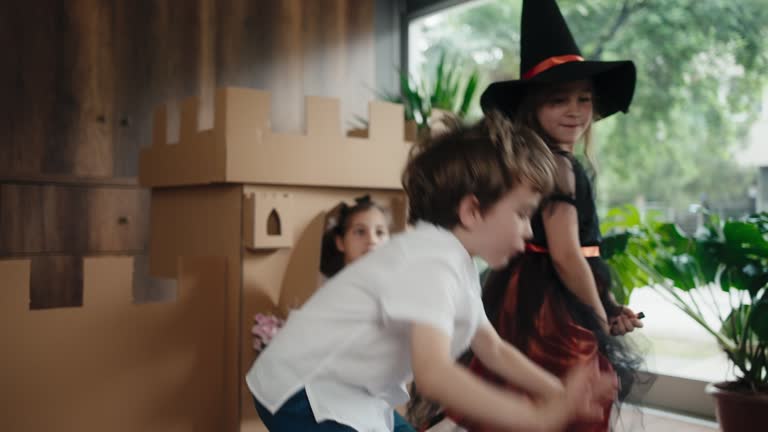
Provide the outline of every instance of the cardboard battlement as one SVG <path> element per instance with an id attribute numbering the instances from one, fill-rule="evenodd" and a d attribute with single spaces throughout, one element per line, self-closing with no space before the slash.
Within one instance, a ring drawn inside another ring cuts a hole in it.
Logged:
<path id="1" fill-rule="evenodd" d="M 228 275 L 226 259 L 219 257 L 186 257 L 179 260 L 178 297 L 174 302 L 135 304 L 131 298 L 131 257 L 91 257 L 84 260 L 84 303 L 82 307 L 29 310 L 29 285 L 31 265 L 29 260 L 0 260 L 0 273 L 5 277 L 0 294 L 0 338 L 3 342 L 3 351 L 0 357 L 0 380 L 3 384 L 0 430 L 21 432 L 55 430 L 164 431 L 221 430 L 221 409 L 224 387 L 220 374 L 225 365 L 221 339 L 225 331 L 226 301 L 216 288 L 226 283 Z"/>
<path id="2" fill-rule="evenodd" d="M 400 173 L 406 161 L 411 144 L 405 140 L 405 125 L 402 105 L 378 101 L 369 102 L 369 129 L 365 137 L 350 137 L 342 135 L 339 99 L 310 96 L 305 98 L 306 132 L 302 134 L 273 132 L 270 125 L 270 92 L 252 89 L 227 87 L 217 89 L 215 96 L 213 129 L 198 130 L 199 101 L 197 97 L 187 98 L 180 103 L 180 126 L 178 143 L 168 143 L 168 114 L 166 105 L 161 106 L 154 112 L 152 145 L 141 150 L 139 181 L 143 187 L 162 187 L 224 183 L 237 183 L 394 189 L 400 189 Z"/>

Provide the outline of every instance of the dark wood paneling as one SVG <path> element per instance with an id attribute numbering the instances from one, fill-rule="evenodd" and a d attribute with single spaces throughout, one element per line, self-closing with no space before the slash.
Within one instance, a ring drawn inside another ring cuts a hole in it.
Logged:
<path id="1" fill-rule="evenodd" d="M 72 137 L 67 148 L 67 153 L 72 155 L 72 169 L 68 173 L 81 177 L 112 177 L 114 164 L 113 137 L 115 123 L 115 109 L 114 105 L 116 86 L 114 63 L 114 38 L 120 36 L 113 34 L 112 14 L 113 8 L 112 2 L 107 0 L 72 0 L 64 2 L 63 10 L 67 11 L 70 40 L 69 50 L 60 55 L 59 63 L 72 74 L 69 81 L 61 83 L 61 91 L 75 96 L 76 108 L 73 115 L 74 124 L 68 123 L 71 128 Z M 47 151 L 60 147 L 53 129 Z"/>
<path id="2" fill-rule="evenodd" d="M 0 93 L 6 103 L 0 104 L 0 173 L 7 175 L 70 175 L 74 177 L 135 177 L 139 148 L 149 142 L 152 107 L 162 102 L 200 93 L 204 101 L 202 119 L 209 118 L 214 85 L 238 85 L 268 89 L 273 92 L 274 123 L 277 130 L 296 130 L 303 125 L 303 96 L 309 94 L 342 97 L 345 121 L 365 112 L 373 80 L 373 0 L 287 0 L 274 2 L 194 0 L 179 7 L 175 2 L 146 0 L 53 0 L 44 4 L 11 0 L 0 6 L 0 35 L 9 64 L 0 71 Z"/>
<path id="3" fill-rule="evenodd" d="M 304 95 L 337 97 L 342 99 L 342 121 L 346 127 L 356 115 L 367 115 L 367 103 L 373 93 L 369 90 L 374 86 L 373 0 L 317 0 L 313 1 L 287 0 L 276 2 L 253 2 L 246 0 L 233 0 L 217 4 L 217 28 L 216 53 L 218 85 L 238 85 L 268 89 L 272 92 L 272 124 L 276 131 L 298 131 L 304 128 Z"/>
<path id="4" fill-rule="evenodd" d="M 4 152 L 0 151 L 0 172 L 40 173 L 48 168 L 58 168 L 61 172 L 71 167 L 71 158 L 58 153 L 59 159 L 54 167 L 45 167 L 42 163 L 50 130 L 49 125 L 54 122 L 55 105 L 74 105 L 74 98 L 68 95 L 55 94 L 55 82 L 69 82 L 69 75 L 66 70 L 59 70 L 58 55 L 51 50 L 50 40 L 56 40 L 57 49 L 61 51 L 68 49 L 65 37 L 53 37 L 57 27 L 65 27 L 67 14 L 59 10 L 64 1 L 50 3 L 47 11 L 42 4 L 35 6 L 31 3 L 24 4 L 18 0 L 5 3 L 0 17 L 5 18 L 0 30 L 3 35 L 5 54 L 10 61 L 2 70 L 3 78 L 0 82 L 1 94 L 7 97 L 0 107 L 4 120 L 3 125 L 7 127 L 0 136 Z M 56 133 L 64 141 L 68 141 L 71 128 L 67 126 Z"/>
<path id="5" fill-rule="evenodd" d="M 151 142 L 151 126 L 152 105 L 161 101 L 157 95 L 160 85 L 159 80 L 153 72 L 153 58 L 158 36 L 147 23 L 147 18 L 154 16 L 156 2 L 152 0 L 119 0 L 114 2 L 114 8 L 112 16 L 115 57 L 115 79 L 116 83 L 114 104 L 115 108 L 113 143 L 114 158 L 113 163 L 114 176 L 135 176 L 138 171 L 138 156 L 141 146 Z"/>
<path id="6" fill-rule="evenodd" d="M 303 2 L 299 0 L 287 0 L 276 2 L 256 2 L 245 0 L 233 0 L 217 5 L 217 19 L 218 35 L 216 43 L 219 85 L 254 87 L 272 91 L 272 128 L 279 131 L 299 131 L 303 125 L 302 109 L 304 92 L 303 84 L 302 8 L 318 2 Z"/>
<path id="7" fill-rule="evenodd" d="M 342 109 L 342 129 L 349 129 L 356 115 L 367 117 L 368 101 L 374 97 L 375 81 L 374 77 L 375 51 L 372 29 L 374 17 L 374 1 L 331 0 L 324 2 L 308 2 L 303 9 L 304 31 L 303 74 L 304 94 L 342 98 Z"/>
<path id="8" fill-rule="evenodd" d="M 346 65 L 344 73 L 346 80 L 340 83 L 338 95 L 346 102 L 342 115 L 345 130 L 353 127 L 352 122 L 356 115 L 368 116 L 368 103 L 371 99 L 375 99 L 376 84 L 375 73 L 375 42 L 372 27 L 374 20 L 375 6 L 374 1 L 367 1 L 355 2 L 347 0 L 349 4 L 342 11 L 347 15 L 346 42 Z M 395 68 L 393 63 L 389 68 Z"/>
<path id="9" fill-rule="evenodd" d="M 217 85 L 222 86 L 228 85 L 267 88 L 271 80 L 270 59 L 277 56 L 274 43 L 278 36 L 274 29 L 281 2 L 263 2 L 259 4 L 246 0 L 230 0 L 216 4 L 216 41 L 215 45 L 217 77 Z"/>
<path id="10" fill-rule="evenodd" d="M 13 1 L 2 7 L 10 9 L 10 22 L 5 31 L 13 33 L 4 37 L 9 42 L 2 47 L 10 50 L 10 64 L 4 64 L 10 79 L 0 82 L 9 98 L 4 98 L 2 117 L 9 130 L 2 133 L 4 151 L 0 157 L 0 173 L 35 174 L 41 173 L 107 177 L 112 175 L 112 157 L 111 123 L 113 92 L 112 56 L 108 2 L 93 0 L 60 0 L 43 3 Z"/>
<path id="11" fill-rule="evenodd" d="M 346 71 L 347 56 L 346 51 L 348 45 L 347 40 L 348 21 L 345 7 L 347 0 L 329 0 L 325 2 L 309 2 L 303 9 L 302 18 L 304 22 L 303 42 L 305 47 L 303 71 L 303 82 L 306 94 L 322 96 L 340 96 L 339 91 L 348 78 Z"/>
<path id="12" fill-rule="evenodd" d="M 147 205 L 148 193 L 135 187 L 95 187 L 52 185 L 4 184 L 0 186 L 0 256 L 19 256 L 37 254 L 61 254 L 74 255 L 112 253 L 136 253 L 144 249 L 146 240 L 147 216 L 143 210 Z"/>
<path id="13" fill-rule="evenodd" d="M 83 260 L 81 256 L 49 256 L 39 256 L 31 258 L 30 291 L 30 309 L 39 309 L 83 306 Z"/>
<path id="14" fill-rule="evenodd" d="M 115 43 L 116 85 L 115 105 L 116 117 L 112 120 L 115 126 L 114 141 L 115 157 L 113 162 L 116 175 L 135 176 L 138 171 L 138 155 L 141 147 L 149 144 L 151 140 L 151 117 L 154 106 L 170 100 L 178 100 L 198 93 L 200 72 L 199 49 L 201 36 L 200 21 L 200 11 L 196 1 L 185 2 L 182 8 L 178 2 L 147 0 L 119 0 L 114 3 L 113 19 L 114 25 L 113 32 Z M 175 113 L 171 113 L 171 127 L 178 127 L 178 118 Z"/>

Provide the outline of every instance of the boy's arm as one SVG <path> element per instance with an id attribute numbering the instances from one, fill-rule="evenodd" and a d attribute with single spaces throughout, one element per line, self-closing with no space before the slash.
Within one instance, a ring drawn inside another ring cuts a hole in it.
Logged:
<path id="1" fill-rule="evenodd" d="M 416 383 L 424 396 L 472 420 L 497 427 L 533 431 L 543 431 L 552 430 L 563 425 L 572 417 L 577 416 L 584 419 L 598 420 L 602 418 L 602 407 L 594 405 L 592 397 L 588 396 L 592 387 L 588 384 L 589 374 L 587 368 L 575 368 L 575 372 L 569 377 L 565 389 L 558 396 L 535 402 L 523 396 L 506 391 L 483 381 L 455 362 L 450 355 L 450 337 L 442 331 L 425 324 L 413 323 L 411 330 L 411 350 L 413 370 Z M 601 378 L 597 380 L 600 392 L 604 391 L 605 379 Z"/>
<path id="2" fill-rule="evenodd" d="M 501 339 L 490 323 L 486 322 L 478 330 L 471 345 L 474 355 L 489 369 L 501 377 L 507 382 L 527 393 L 540 398 L 548 398 L 555 397 L 564 391 L 562 383 L 559 379 L 534 363 L 513 346 Z"/>

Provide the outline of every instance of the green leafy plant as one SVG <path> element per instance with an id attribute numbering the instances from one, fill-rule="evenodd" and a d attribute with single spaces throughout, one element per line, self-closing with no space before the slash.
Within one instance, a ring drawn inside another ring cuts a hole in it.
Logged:
<path id="1" fill-rule="evenodd" d="M 443 50 L 438 58 L 434 71 L 423 71 L 421 79 L 416 79 L 413 74 L 409 75 L 404 72 L 400 72 L 400 93 L 376 92 L 378 98 L 390 102 L 403 104 L 405 119 L 415 121 L 420 132 L 428 131 L 434 110 L 442 110 L 453 114 L 461 119 L 466 118 L 477 93 L 479 82 L 479 75 L 473 64 L 470 70 L 458 56 L 450 56 Z M 365 128 L 368 122 L 363 117 L 356 117 L 357 122 Z"/>
<path id="2" fill-rule="evenodd" d="M 655 220 L 641 220 L 636 209 L 627 207 L 616 210 L 609 218 L 609 233 L 606 237 L 610 246 L 609 262 L 614 265 L 620 284 L 631 287 L 650 286 L 662 297 L 681 310 L 715 338 L 736 370 L 738 379 L 732 387 L 753 392 L 768 393 L 768 293 L 768 213 L 760 213 L 741 219 L 720 220 L 717 216 L 707 215 L 702 226 L 693 234 L 686 234 L 676 225 Z M 726 293 L 729 300 L 727 307 L 722 307 L 716 299 L 718 292 Z M 715 321 L 707 319 L 707 315 L 716 317 Z"/>

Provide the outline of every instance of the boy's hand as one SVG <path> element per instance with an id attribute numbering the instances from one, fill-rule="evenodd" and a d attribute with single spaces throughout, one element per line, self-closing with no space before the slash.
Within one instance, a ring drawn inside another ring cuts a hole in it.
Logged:
<path id="1" fill-rule="evenodd" d="M 614 317 L 609 318 L 609 322 L 611 334 L 619 336 L 631 332 L 636 328 L 643 328 L 643 323 L 631 309 L 627 307 L 622 307 L 622 310 L 620 314 Z"/>
<path id="2" fill-rule="evenodd" d="M 566 410 L 573 420 L 592 421 L 602 421 L 604 414 L 604 408 L 606 403 L 615 399 L 618 387 L 618 381 L 614 372 L 606 373 L 598 371 L 596 363 L 577 365 L 564 377 Z"/>

